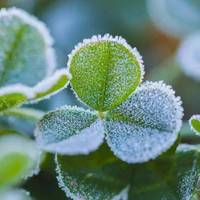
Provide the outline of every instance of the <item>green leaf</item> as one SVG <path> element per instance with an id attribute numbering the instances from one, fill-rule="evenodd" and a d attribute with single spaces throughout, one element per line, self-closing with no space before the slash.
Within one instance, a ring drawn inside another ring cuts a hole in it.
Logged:
<path id="1" fill-rule="evenodd" d="M 113 37 L 107 34 L 102 37 L 100 36 L 94 36 L 90 39 L 84 40 L 82 44 L 78 44 L 72 52 L 69 58 L 68 66 L 69 70 L 72 75 L 71 83 L 73 88 L 75 92 L 82 101 L 86 104 L 94 109 L 101 111 L 106 111 L 114 108 L 127 99 L 130 94 L 135 91 L 141 81 L 143 77 L 143 67 L 141 57 L 135 48 L 133 49 L 127 44 L 125 40 L 120 37 Z"/>
<path id="2" fill-rule="evenodd" d="M 63 89 L 69 84 L 69 80 L 70 76 L 66 71 L 65 69 L 60 69 L 62 70 L 57 70 L 54 74 L 45 79 L 39 83 L 34 87 L 30 87 L 23 85 L 19 84 L 11 85 L 4 87 L 0 88 L 0 112 L 1 112 L 14 107 L 19 106 L 24 103 L 30 103 L 37 102 L 44 99 L 48 98 L 52 95 L 56 94 L 57 93 Z"/>
<path id="3" fill-rule="evenodd" d="M 66 71 L 65 69 L 60 69 L 62 70 L 57 70 L 53 75 L 45 79 L 36 85 L 33 89 L 35 96 L 32 101 L 37 101 L 42 100 L 46 98 L 48 98 L 52 95 L 56 94 L 57 93 L 61 90 L 65 88 L 69 84 L 69 80 L 70 76 Z"/>
<path id="4" fill-rule="evenodd" d="M 29 192 L 26 191 L 21 189 L 10 189 L 12 190 L 4 191 L 0 191 L 0 199 L 3 200 L 33 200 L 30 196 Z"/>
<path id="5" fill-rule="evenodd" d="M 4 135 L 0 135 L 0 162 L 1 163 L 0 168 L 0 188 L 18 184 L 19 183 L 24 179 L 38 173 L 39 169 L 39 165 L 41 160 L 41 152 L 37 147 L 36 143 L 30 139 L 27 138 L 16 134 L 8 134 Z"/>
<path id="6" fill-rule="evenodd" d="M 199 177 L 200 169 L 200 157 L 199 146 L 186 145 L 184 144 L 179 146 L 177 152 L 174 156 L 166 157 L 166 158 L 141 165 L 133 167 L 133 172 L 131 178 L 131 186 L 129 199 L 135 199 L 140 200 L 149 199 L 158 200 L 162 199 L 171 200 L 187 200 L 191 199 L 194 194 L 195 196 L 197 182 Z"/>
<path id="7" fill-rule="evenodd" d="M 66 194 L 66 195 L 74 200 L 80 199 L 95 200 L 111 200 L 116 199 L 131 200 L 135 199 L 140 200 L 150 199 L 155 200 L 159 200 L 163 199 L 168 200 L 188 200 L 195 196 L 197 191 L 197 183 L 200 171 L 200 155 L 199 146 L 195 146 L 183 144 L 184 145 L 179 146 L 176 154 L 164 157 L 144 164 L 130 165 L 116 159 L 105 146 L 101 146 L 101 148 L 87 156 L 58 156 L 56 157 L 58 180 L 60 187 Z M 120 193 L 124 195 L 120 199 L 115 197 Z"/>
<path id="8" fill-rule="evenodd" d="M 56 170 L 58 175 L 57 179 L 61 188 L 66 194 L 69 197 L 75 200 L 79 199 L 96 200 L 111 200 L 109 199 L 118 200 L 127 200 L 128 188 L 126 179 L 128 175 L 128 170 L 129 168 L 127 164 L 121 162 L 116 164 L 116 159 L 111 153 L 106 146 L 102 146 L 99 150 L 94 152 L 87 156 L 75 156 L 71 157 L 63 156 L 56 156 L 57 169 Z"/>
<path id="9" fill-rule="evenodd" d="M 4 88 L 0 88 L 0 112 L 4 111 L 13 107 L 19 106 L 20 105 L 28 101 L 28 99 L 32 98 L 34 97 L 34 93 L 32 92 L 31 88 L 28 87 L 23 85 L 15 84 L 17 85 L 2 87 Z"/>
<path id="10" fill-rule="evenodd" d="M 87 154 L 91 151 L 96 150 L 103 141 L 104 135 L 102 122 L 95 113 L 90 111 L 75 107 L 66 106 L 56 110 L 48 113 L 38 122 L 35 134 L 37 142 L 42 149 L 51 152 L 56 152 L 62 154 L 68 154 L 72 155 L 77 154 Z"/>
<path id="11" fill-rule="evenodd" d="M 189 122 L 192 129 L 196 134 L 200 134 L 200 115 L 193 115 L 190 119 L 190 121 Z"/>
<path id="12" fill-rule="evenodd" d="M 54 56 L 54 52 L 52 48 L 53 41 L 45 25 L 34 17 L 30 15 L 21 9 L 13 8 L 7 9 L 0 9 L 0 28 L 1 32 L 0 37 L 0 45 L 1 43 L 0 52 L 1 57 L 0 60 L 0 86 L 5 86 L 9 84 L 14 84 L 19 83 L 31 86 L 35 85 L 38 81 L 42 80 L 45 76 L 50 75 L 55 66 Z"/>
<path id="13" fill-rule="evenodd" d="M 105 121 L 106 137 L 108 144 L 116 156 L 129 163 L 139 163 L 148 161 L 157 157 L 161 154 L 169 149 L 173 145 L 177 138 L 181 126 L 183 111 L 179 97 L 175 97 L 174 92 L 170 87 L 161 82 L 148 82 L 140 86 L 130 98 L 115 109 L 107 113 L 106 119 Z"/>

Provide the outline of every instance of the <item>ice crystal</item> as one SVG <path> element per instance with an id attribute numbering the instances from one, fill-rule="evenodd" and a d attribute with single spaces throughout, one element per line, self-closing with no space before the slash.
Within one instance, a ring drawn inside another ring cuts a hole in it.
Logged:
<path id="1" fill-rule="evenodd" d="M 184 73 L 188 76 L 189 76 L 195 80 L 200 81 L 200 57 L 199 53 L 200 49 L 200 32 L 193 34 L 186 38 L 182 43 L 178 51 L 177 58 L 180 64 L 180 66 Z"/>
<path id="2" fill-rule="evenodd" d="M 170 87 L 161 82 L 146 82 L 145 84 L 141 85 L 135 93 L 126 101 L 112 111 L 108 113 L 105 123 L 106 133 L 106 138 L 109 145 L 115 154 L 124 161 L 132 163 L 144 162 L 153 159 L 169 148 L 175 141 L 181 126 L 181 120 L 183 113 L 181 102 L 179 97 L 175 97 L 174 92 Z"/>
<path id="3" fill-rule="evenodd" d="M 95 113 L 82 109 L 75 107 L 66 106 L 66 107 L 61 108 L 47 114 L 43 118 L 38 124 L 35 134 L 38 143 L 41 148 L 47 151 L 60 153 L 63 154 L 87 154 L 91 151 L 97 149 L 102 142 L 104 137 L 103 128 L 102 122 L 98 118 Z"/>
<path id="4" fill-rule="evenodd" d="M 141 81 L 143 77 L 144 72 L 142 59 L 137 50 L 130 47 L 123 38 L 117 36 L 113 37 L 107 34 L 103 36 L 94 36 L 90 39 L 85 39 L 82 43 L 78 44 L 69 56 L 69 60 L 68 64 L 69 70 L 72 75 L 71 83 L 74 90 L 77 95 L 84 103 L 93 108 L 97 110 L 104 111 L 109 110 L 115 107 L 124 101 L 137 87 Z"/>
<path id="5" fill-rule="evenodd" d="M 0 41 L 1 45 L 0 52 L 0 78 L 1 76 L 0 85 L 4 86 L 8 84 L 22 83 L 30 86 L 35 85 L 38 81 L 42 80 L 44 76 L 47 76 L 51 74 L 55 67 L 55 56 L 54 51 L 52 47 L 53 41 L 45 25 L 34 17 L 30 15 L 21 9 L 13 8 L 7 9 L 0 9 Z"/>
<path id="6" fill-rule="evenodd" d="M 190 118 L 189 122 L 192 130 L 193 131 L 197 134 L 200 134 L 200 115 L 194 115 Z"/>

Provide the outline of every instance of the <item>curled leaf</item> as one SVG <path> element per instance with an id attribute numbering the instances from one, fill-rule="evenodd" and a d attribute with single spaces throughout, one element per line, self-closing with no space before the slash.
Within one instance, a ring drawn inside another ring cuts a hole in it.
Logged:
<path id="1" fill-rule="evenodd" d="M 50 75 L 55 67 L 54 52 L 52 47 L 53 41 L 45 25 L 34 17 L 30 15 L 24 11 L 20 9 L 14 8 L 3 9 L 0 10 L 0 41 L 1 45 L 0 50 L 0 86 L 4 86 L 9 84 L 13 84 L 20 83 L 31 86 L 35 85 L 39 81 L 43 79 L 46 76 Z"/>
<path id="2" fill-rule="evenodd" d="M 78 44 L 69 56 L 69 60 L 68 64 L 69 70 L 72 75 L 71 83 L 73 88 L 75 92 L 82 101 L 89 106 L 96 110 L 103 111 L 109 110 L 114 108 L 124 101 L 138 86 L 142 79 L 144 74 L 142 61 L 141 57 L 135 48 L 133 49 L 127 44 L 125 40 L 118 36 L 114 37 L 107 34 L 102 37 L 98 35 L 99 36 L 94 36 L 90 39 L 85 39 L 82 43 Z"/>
<path id="3" fill-rule="evenodd" d="M 22 85 L 18 85 L 20 84 L 12 86 L 8 86 L 1 88 L 0 89 L 0 112 L 13 107 L 18 106 L 28 101 L 28 99 L 35 97 L 33 91 L 29 87 Z"/>
<path id="4" fill-rule="evenodd" d="M 41 160 L 41 153 L 37 146 L 35 142 L 23 136 L 22 136 L 15 134 L 8 134 L 4 135 L 0 135 L 0 162 L 1 163 L 0 168 L 0 188 L 18 184 L 20 182 L 24 179 L 38 173 L 39 169 L 39 165 Z"/>
<path id="5" fill-rule="evenodd" d="M 40 147 L 44 150 L 57 153 L 64 154 L 74 155 L 75 154 L 87 154 L 91 151 L 96 150 L 103 141 L 104 135 L 102 121 L 98 119 L 96 113 L 90 111 L 75 107 L 67 106 L 48 113 L 40 120 L 37 126 L 35 133 L 36 139 Z"/>
<path id="6" fill-rule="evenodd" d="M 107 118 L 105 121 L 106 137 L 108 144 L 116 155 L 123 160 L 130 163 L 138 163 L 147 161 L 155 158 L 170 148 L 172 144 L 176 141 L 178 133 L 181 127 L 183 111 L 179 97 L 175 97 L 174 92 L 170 87 L 161 82 L 147 82 L 140 87 L 132 96 L 118 107 L 107 114 Z"/>
<path id="7" fill-rule="evenodd" d="M 32 101 L 38 101 L 47 98 L 51 97 L 50 96 L 55 94 L 66 87 L 67 87 L 68 83 L 69 83 L 69 79 L 70 75 L 67 73 L 65 69 L 60 69 L 62 70 L 57 70 L 54 74 L 47 78 L 43 80 L 34 87 L 33 90 L 35 94 L 35 96 Z"/>
<path id="8" fill-rule="evenodd" d="M 196 134 L 200 134 L 200 115 L 194 115 L 190 118 L 189 122 L 192 129 Z"/>

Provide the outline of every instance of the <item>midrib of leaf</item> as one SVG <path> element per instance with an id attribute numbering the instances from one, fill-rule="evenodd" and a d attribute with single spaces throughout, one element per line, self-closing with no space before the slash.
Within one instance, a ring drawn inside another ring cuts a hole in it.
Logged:
<path id="1" fill-rule="evenodd" d="M 16 65 L 14 66 L 11 65 L 11 62 L 17 51 L 22 39 L 25 32 L 27 28 L 27 25 L 22 25 L 16 33 L 16 36 L 14 40 L 11 44 L 9 49 L 6 53 L 5 51 L 5 58 L 3 62 L 3 69 L 0 82 L 1 84 L 6 81 L 8 72 L 15 67 L 16 67 Z"/>
<path id="2" fill-rule="evenodd" d="M 133 119 L 133 118 L 131 119 L 127 116 L 125 116 L 121 114 L 111 114 L 111 118 L 109 115 L 108 113 L 108 117 L 105 118 L 109 121 L 116 121 L 124 123 L 127 123 L 129 125 L 134 125 L 141 126 L 143 128 L 148 128 L 157 129 L 162 132 L 171 132 L 171 130 L 163 129 L 165 128 L 161 129 L 160 127 L 154 126 L 150 124 L 148 124 L 148 125 L 144 123 L 146 122 L 141 120 L 139 121 Z"/>
<path id="3" fill-rule="evenodd" d="M 103 111 L 104 109 L 104 104 L 106 96 L 106 92 L 108 84 L 108 76 L 110 72 L 110 68 L 111 64 L 110 62 L 111 58 L 110 49 L 110 45 L 109 43 L 106 45 L 107 47 L 108 56 L 106 58 L 106 63 L 109 63 L 104 67 L 106 67 L 105 80 L 102 85 L 102 99 L 100 99 L 100 110 Z"/>

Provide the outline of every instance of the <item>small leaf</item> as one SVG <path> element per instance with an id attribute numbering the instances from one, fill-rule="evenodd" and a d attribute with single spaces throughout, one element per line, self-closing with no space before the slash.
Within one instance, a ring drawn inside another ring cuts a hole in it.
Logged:
<path id="1" fill-rule="evenodd" d="M 57 168 L 56 170 L 58 175 L 57 179 L 61 188 L 66 194 L 66 195 L 74 200 L 80 199 L 87 200 L 128 200 L 128 191 L 129 187 L 127 185 L 126 179 L 130 170 L 126 163 L 116 163 L 116 159 L 110 152 L 106 146 L 101 146 L 98 150 L 94 152 L 87 156 L 72 156 L 74 157 L 66 156 L 57 156 L 56 159 Z"/>
<path id="2" fill-rule="evenodd" d="M 53 41 L 45 25 L 34 17 L 30 15 L 21 9 L 13 8 L 7 9 L 0 9 L 0 45 L 1 43 L 0 52 L 0 86 L 5 86 L 9 84 L 14 84 L 19 83 L 31 86 L 35 85 L 38 81 L 42 80 L 45 76 L 50 75 L 55 67 L 54 55 L 54 51 L 52 48 Z"/>
<path id="3" fill-rule="evenodd" d="M 103 141 L 104 135 L 102 121 L 98 119 L 96 113 L 90 111 L 75 107 L 67 106 L 48 113 L 40 120 L 37 126 L 35 133 L 36 139 L 40 147 L 44 150 L 52 152 L 56 152 L 62 154 L 67 154 L 71 155 L 78 154 L 87 154 L 91 151 L 96 150 Z"/>
<path id="4" fill-rule="evenodd" d="M 0 191 L 0 199 L 3 200 L 33 200 L 30 196 L 29 192 L 26 191 L 21 189 L 11 189 L 13 190 L 4 191 Z"/>
<path id="5" fill-rule="evenodd" d="M 200 169 L 200 156 L 199 145 L 196 146 L 183 144 L 178 147 L 177 153 L 163 157 L 156 160 L 141 164 L 134 165 L 130 165 L 116 159 L 110 152 L 108 148 L 103 145 L 96 151 L 87 156 L 58 156 L 56 157 L 58 180 L 60 187 L 66 194 L 66 195 L 74 200 L 80 199 L 89 200 L 109 200 L 118 199 L 120 193 L 124 195 L 120 199 L 127 200 L 144 200 L 148 199 L 157 200 L 188 200 L 195 196 L 198 188 L 197 182 L 199 177 Z"/>
<path id="6" fill-rule="evenodd" d="M 53 75 L 48 78 L 45 79 L 36 85 L 33 89 L 33 90 L 35 94 L 35 98 L 34 96 L 33 101 L 38 101 L 47 98 L 51 97 L 50 96 L 55 94 L 66 87 L 67 87 L 68 83 L 69 83 L 69 79 L 70 75 L 68 74 L 67 73 L 65 69 L 60 69 L 62 70 L 57 70 Z"/>
<path id="7" fill-rule="evenodd" d="M 94 109 L 101 111 L 109 110 L 114 108 L 127 99 L 130 94 L 137 88 L 143 77 L 143 67 L 141 57 L 135 48 L 133 49 L 127 44 L 125 40 L 120 37 L 113 37 L 107 34 L 102 37 L 100 36 L 94 36 L 90 39 L 83 40 L 83 43 L 77 45 L 70 55 L 68 64 L 69 70 L 72 75 L 71 83 L 73 88 L 75 92 L 82 101 L 86 104 Z"/>
<path id="8" fill-rule="evenodd" d="M 41 158 L 41 153 L 37 147 L 35 142 L 23 136 L 22 136 L 15 134 L 8 134 L 4 135 L 0 135 L 0 162 L 1 163 L 0 168 L 0 188 L 18 184 L 20 182 L 24 179 L 38 173 L 39 169 L 39 166 Z"/>
<path id="9" fill-rule="evenodd" d="M 0 112 L 11 108 L 17 106 L 18 106 L 28 101 L 28 99 L 32 98 L 34 97 L 34 93 L 32 92 L 31 88 L 28 87 L 23 85 L 15 84 L 17 85 L 8 86 L 1 88 L 0 89 Z"/>
<path id="10" fill-rule="evenodd" d="M 180 101 L 180 98 L 176 98 L 172 89 L 161 82 L 147 82 L 140 87 L 130 98 L 115 109 L 107 114 L 107 118 L 105 122 L 106 136 L 107 141 L 113 152 L 121 159 L 130 163 L 138 163 L 147 161 L 155 158 L 170 148 L 172 144 L 176 141 L 181 125 L 182 112 L 183 112 Z"/>
<path id="11" fill-rule="evenodd" d="M 190 121 L 189 122 L 192 129 L 196 134 L 200 134 L 200 115 L 193 115 L 190 119 Z"/>

